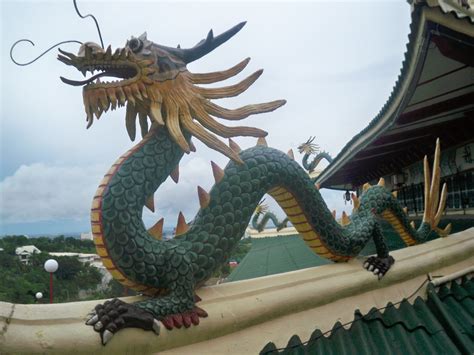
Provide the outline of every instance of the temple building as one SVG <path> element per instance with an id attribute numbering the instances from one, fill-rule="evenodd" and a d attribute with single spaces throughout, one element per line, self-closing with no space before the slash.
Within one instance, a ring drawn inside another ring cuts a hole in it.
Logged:
<path id="1" fill-rule="evenodd" d="M 447 182 L 448 192 L 446 214 L 463 224 L 474 222 L 474 27 L 474 13 L 469 1 L 415 1 L 409 1 L 412 7 L 411 31 L 400 75 L 388 100 L 374 119 L 347 143 L 331 164 L 321 173 L 317 181 L 324 188 L 355 191 L 360 195 L 364 182 L 375 183 L 383 176 L 389 188 L 398 192 L 398 196 L 408 208 L 411 217 L 419 217 L 423 210 L 423 158 L 426 154 L 431 161 L 437 137 L 441 143 L 441 183 Z"/>

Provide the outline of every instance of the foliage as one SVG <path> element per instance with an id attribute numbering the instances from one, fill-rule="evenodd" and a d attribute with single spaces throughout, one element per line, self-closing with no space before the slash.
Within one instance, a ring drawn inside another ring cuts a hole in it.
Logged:
<path id="1" fill-rule="evenodd" d="M 72 238 L 66 238 L 62 236 L 52 239 L 44 237 L 31 239 L 23 236 L 7 236 L 0 240 L 0 247 L 5 250 L 0 252 L 0 272 L 2 276 L 0 280 L 0 301 L 28 304 L 37 302 L 35 296 L 36 292 L 42 292 L 43 296 L 41 303 L 47 303 L 49 299 L 49 275 L 44 269 L 44 262 L 51 257 L 47 252 L 86 252 L 91 253 L 95 252 L 92 241 L 83 241 Z M 62 256 L 54 256 L 60 266 L 54 274 L 54 303 L 93 299 L 102 299 L 135 295 L 134 291 L 126 288 L 114 279 L 110 280 L 107 285 L 101 288 L 102 274 L 98 269 L 87 264 L 81 263 L 76 257 Z M 22 264 L 15 254 L 16 247 L 33 244 L 43 252 L 30 256 L 28 265 Z M 237 244 L 229 260 L 240 262 L 251 248 L 251 239 L 243 239 Z M 222 278 L 228 276 L 231 270 L 227 262 L 217 271 L 215 276 Z"/>
<path id="2" fill-rule="evenodd" d="M 30 238 L 23 236 L 6 236 L 0 239 L 0 248 L 2 248 L 8 253 L 13 255 L 16 248 L 27 245 L 34 245 L 43 252 L 67 252 L 90 253 L 95 253 L 95 247 L 92 240 L 81 240 L 76 238 L 61 236 L 53 238 L 46 237 Z"/>
<path id="3" fill-rule="evenodd" d="M 49 298 L 49 275 L 44 269 L 44 262 L 51 257 L 46 251 L 52 251 L 91 252 L 90 245 L 91 241 L 83 241 L 72 238 L 59 237 L 55 239 L 41 238 L 29 239 L 23 236 L 8 236 L 0 240 L 0 247 L 4 249 L 0 254 L 0 271 L 2 275 L 0 282 L 0 301 L 4 301 L 16 303 L 36 303 L 35 295 L 38 291 L 43 293 L 43 299 L 39 302 L 47 302 Z M 102 276 L 98 269 L 82 263 L 75 257 L 54 257 L 60 266 L 54 274 L 54 302 L 75 301 L 81 299 L 79 291 L 94 292 L 100 284 Z M 17 247 L 32 244 L 39 248 L 43 252 L 31 255 L 28 266 L 21 263 L 15 253 Z"/>
<path id="4" fill-rule="evenodd" d="M 43 269 L 44 261 L 51 257 L 45 253 L 32 255 L 28 265 L 20 263 L 18 258 L 4 252 L 0 252 L 0 270 L 2 277 L 0 283 L 0 301 L 19 303 L 36 303 L 34 295 L 38 292 L 42 292 L 44 298 L 40 302 L 46 302 L 49 298 L 49 274 Z M 54 302 L 76 301 L 80 299 L 79 294 L 79 290 L 95 290 L 100 283 L 102 276 L 97 269 L 87 264 L 83 264 L 74 257 L 55 257 L 59 265 L 59 269 L 54 275 Z"/>

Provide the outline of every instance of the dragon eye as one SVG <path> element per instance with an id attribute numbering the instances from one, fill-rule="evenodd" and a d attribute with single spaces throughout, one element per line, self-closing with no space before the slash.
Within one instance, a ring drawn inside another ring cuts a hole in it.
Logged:
<path id="1" fill-rule="evenodd" d="M 142 41 L 140 39 L 136 38 L 132 38 L 129 42 L 128 45 L 131 50 L 135 53 L 139 52 L 141 49 L 143 45 Z"/>

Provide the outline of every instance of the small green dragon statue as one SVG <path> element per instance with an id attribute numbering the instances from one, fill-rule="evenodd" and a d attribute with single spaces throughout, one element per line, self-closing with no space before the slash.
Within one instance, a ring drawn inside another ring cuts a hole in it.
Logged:
<path id="1" fill-rule="evenodd" d="M 348 225 L 342 226 L 335 221 L 322 198 L 305 171 L 286 154 L 266 146 L 265 131 L 250 127 L 228 127 L 218 122 L 215 117 L 233 121 L 241 120 L 253 114 L 272 111 L 286 103 L 282 100 L 227 110 L 210 100 L 240 95 L 263 73 L 261 69 L 235 85 L 208 88 L 198 85 L 215 83 L 233 77 L 247 67 L 248 59 L 225 71 L 200 74 L 191 73 L 185 66 L 207 54 L 228 40 L 243 27 L 242 23 L 215 37 L 211 30 L 206 38 L 190 49 L 168 47 L 150 42 L 144 34 L 130 39 L 124 47 L 112 52 L 110 45 L 106 50 L 91 42 L 83 44 L 77 55 L 60 50 L 59 60 L 78 69 L 81 73 L 100 71 L 87 80 L 78 81 L 61 78 L 66 83 L 82 87 L 83 101 L 89 126 L 106 111 L 126 106 L 126 127 L 131 139 L 135 139 L 137 118 L 144 138 L 114 163 L 100 184 L 92 203 L 91 220 L 95 245 L 104 265 L 119 282 L 150 297 L 131 305 L 117 299 L 97 305 L 87 324 L 94 326 L 104 345 L 120 330 L 127 327 L 137 327 L 159 333 L 161 323 L 168 329 L 197 325 L 207 313 L 196 305 L 195 289 L 199 287 L 225 262 L 245 231 L 258 203 L 266 192 L 277 201 L 308 246 L 315 252 L 334 261 L 343 262 L 356 257 L 369 240 L 375 240 L 377 255 L 367 259 L 364 267 L 381 278 L 395 261 L 389 254 L 377 217 L 387 218 L 408 244 L 423 242 L 439 222 L 446 197 L 445 186 L 440 200 L 438 195 L 439 173 L 439 143 L 436 149 L 435 166 L 432 183 L 426 180 L 425 218 L 417 230 L 411 227 L 399 203 L 382 185 L 366 188 Z M 210 192 L 197 188 L 201 207 L 190 226 L 182 223 L 177 228 L 178 238 L 165 241 L 161 240 L 162 219 L 148 231 L 141 219 L 144 205 L 153 208 L 153 194 L 169 176 L 177 181 L 179 161 L 184 154 L 195 150 L 191 140 L 192 136 L 231 159 L 224 170 L 212 162 L 215 184 Z M 232 140 L 227 146 L 217 136 L 228 138 L 238 136 L 260 137 L 257 146 L 242 151 Z M 100 81 L 105 76 L 117 77 L 115 81 Z"/>
<path id="2" fill-rule="evenodd" d="M 314 171 L 314 170 L 318 165 L 322 159 L 326 159 L 330 164 L 333 160 L 329 153 L 324 151 L 320 152 L 317 144 L 313 143 L 315 137 L 311 137 L 305 142 L 298 146 L 299 153 L 304 155 L 302 163 L 304 168 L 310 173 Z M 315 157 L 310 164 L 308 161 L 309 157 L 313 154 L 317 154 Z"/>
<path id="3" fill-rule="evenodd" d="M 273 212 L 268 212 L 268 205 L 263 203 L 265 199 L 263 199 L 257 206 L 253 217 L 251 222 L 253 228 L 259 232 L 262 232 L 265 228 L 270 219 L 275 226 L 277 231 L 279 231 L 284 228 L 286 228 L 289 220 L 287 216 L 281 223 Z M 261 215 L 262 218 L 259 222 L 258 220 Z"/>

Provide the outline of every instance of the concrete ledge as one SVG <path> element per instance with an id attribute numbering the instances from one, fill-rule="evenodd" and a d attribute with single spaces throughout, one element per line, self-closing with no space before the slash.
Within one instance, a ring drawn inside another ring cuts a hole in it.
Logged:
<path id="1" fill-rule="evenodd" d="M 199 305 L 208 311 L 209 317 L 196 327 L 170 331 L 163 329 L 161 336 L 135 329 L 126 329 L 117 334 L 106 347 L 102 347 L 97 333 L 84 324 L 87 315 L 99 301 L 93 301 L 47 305 L 23 305 L 0 302 L 0 353 L 40 353 L 107 354 L 188 353 L 231 353 L 258 352 L 268 341 L 273 341 L 278 345 L 285 345 L 291 335 L 297 333 L 305 340 L 315 328 L 330 329 L 335 322 L 352 319 L 354 309 L 358 308 L 364 312 L 374 306 L 382 306 L 390 301 L 395 302 L 410 295 L 426 278 L 428 272 L 441 276 L 458 271 L 474 264 L 474 227 L 466 231 L 424 244 L 393 252 L 396 263 L 387 275 L 380 281 L 361 267 L 362 259 L 356 259 L 344 264 L 333 264 L 254 279 L 202 288 L 197 292 L 203 300 Z M 125 300 L 132 303 L 140 297 L 130 297 Z"/>

